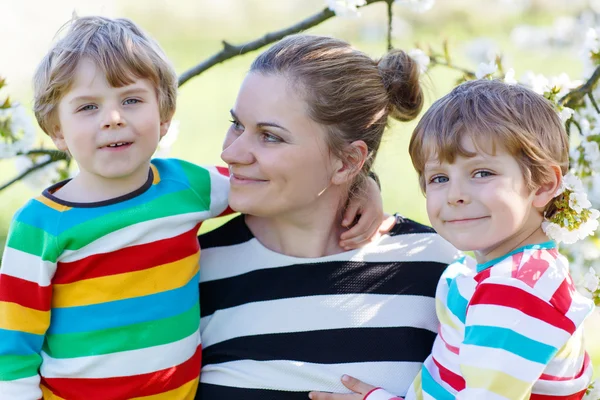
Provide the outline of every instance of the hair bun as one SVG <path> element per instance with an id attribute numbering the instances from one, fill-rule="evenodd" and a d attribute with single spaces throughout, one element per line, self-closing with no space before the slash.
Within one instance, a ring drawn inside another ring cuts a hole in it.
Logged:
<path id="1" fill-rule="evenodd" d="M 421 110 L 423 105 L 424 97 L 419 81 L 420 72 L 419 67 L 415 60 L 402 50 L 395 49 L 390 51 L 381 58 L 377 65 L 389 98 L 390 104 L 390 116 L 401 121 L 409 121 L 417 117 Z"/>

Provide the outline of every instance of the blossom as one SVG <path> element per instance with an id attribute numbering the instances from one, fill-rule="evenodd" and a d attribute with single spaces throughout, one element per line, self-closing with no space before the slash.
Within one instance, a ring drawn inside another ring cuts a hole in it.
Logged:
<path id="1" fill-rule="evenodd" d="M 337 16 L 342 17 L 356 17 L 360 15 L 358 11 L 358 7 L 366 5 L 366 0 L 326 0 L 327 5 L 330 10 L 334 12 Z"/>
<path id="2" fill-rule="evenodd" d="M 488 63 L 496 59 L 496 55 L 500 53 L 500 49 L 496 43 L 496 42 L 489 38 L 484 37 L 480 37 L 473 40 L 469 42 L 465 45 L 465 54 L 474 64 L 483 62 Z"/>
<path id="3" fill-rule="evenodd" d="M 535 92 L 542 95 L 550 89 L 549 84 L 549 80 L 544 75 L 540 74 L 535 74 L 531 71 L 527 71 L 520 80 L 521 84 L 530 88 Z"/>
<path id="4" fill-rule="evenodd" d="M 512 68 L 511 68 L 507 70 L 505 74 L 504 81 L 506 84 L 513 85 L 518 83 L 518 82 L 515 78 L 515 70 Z"/>
<path id="5" fill-rule="evenodd" d="M 562 187 L 566 189 L 568 189 L 575 192 L 580 192 L 584 191 L 583 183 L 582 182 L 577 176 L 570 172 L 563 176 L 562 183 Z"/>
<path id="6" fill-rule="evenodd" d="M 4 137 L 0 135 L 0 159 L 13 157 L 18 154 L 25 152 L 33 146 L 35 140 L 36 132 L 35 127 L 26 112 L 23 106 L 16 104 L 9 108 L 5 109 L 0 109 L 0 121 L 8 121 L 11 137 Z"/>
<path id="7" fill-rule="evenodd" d="M 600 278 L 596 273 L 593 267 L 590 267 L 587 273 L 584 275 L 583 280 L 583 285 L 587 290 L 591 292 L 595 292 L 599 288 L 600 284 Z"/>
<path id="8" fill-rule="evenodd" d="M 584 159 L 592 164 L 600 161 L 600 147 L 598 143 L 594 141 L 587 140 L 583 140 L 581 144 L 584 150 Z"/>
<path id="9" fill-rule="evenodd" d="M 600 379 L 597 379 L 589 386 L 585 396 L 581 399 L 584 400 L 599 400 L 600 398 Z"/>
<path id="10" fill-rule="evenodd" d="M 569 206 L 578 213 L 582 212 L 584 208 L 588 208 L 592 206 L 591 202 L 589 201 L 585 192 L 581 191 L 582 192 L 573 192 L 569 197 Z"/>
<path id="11" fill-rule="evenodd" d="M 424 52 L 420 49 L 413 49 L 408 52 L 409 56 L 414 59 L 414 60 L 417 64 L 419 67 L 421 73 L 423 73 L 427 71 L 428 66 L 430 63 L 430 57 Z"/>
<path id="12" fill-rule="evenodd" d="M 560 119 L 561 117 L 561 121 L 565 122 L 570 119 L 573 115 L 574 114 L 574 110 L 568 107 L 564 107 L 560 110 L 559 115 Z"/>
<path id="13" fill-rule="evenodd" d="M 58 167 L 58 163 L 54 162 L 47 165 L 32 172 L 25 176 L 22 180 L 27 186 L 36 191 L 47 187 L 57 182 L 61 179 L 61 174 Z M 14 162 L 18 174 L 21 174 L 35 165 L 42 164 L 50 160 L 50 155 L 42 155 L 33 159 L 27 156 L 18 156 L 14 158 Z"/>
<path id="14" fill-rule="evenodd" d="M 411 10 L 418 13 L 422 13 L 432 8 L 435 3 L 435 0 L 395 0 L 395 3 L 409 8 Z"/>
<path id="15" fill-rule="evenodd" d="M 498 67 L 495 60 L 494 60 L 489 63 L 480 63 L 477 69 L 475 74 L 478 80 L 479 79 L 480 79 L 490 75 L 496 72 L 498 68 Z"/>

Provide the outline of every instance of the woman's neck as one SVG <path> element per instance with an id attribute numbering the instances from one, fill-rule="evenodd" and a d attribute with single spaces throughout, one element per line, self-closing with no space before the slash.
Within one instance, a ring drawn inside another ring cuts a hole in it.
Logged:
<path id="1" fill-rule="evenodd" d="M 321 207 L 317 210 L 313 209 L 291 215 L 272 217 L 261 217 L 246 215 L 245 220 L 247 225 L 255 237 L 266 247 L 272 251 L 290 256 L 306 258 L 316 258 L 339 253 L 344 251 L 339 245 L 340 235 L 346 229 L 341 226 L 342 215 L 341 211 L 332 212 L 332 205 L 328 207 Z"/>

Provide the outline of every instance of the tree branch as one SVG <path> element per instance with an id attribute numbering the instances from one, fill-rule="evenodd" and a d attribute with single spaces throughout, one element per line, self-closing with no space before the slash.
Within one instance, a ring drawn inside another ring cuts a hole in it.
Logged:
<path id="1" fill-rule="evenodd" d="M 192 68 L 186 71 L 180 75 L 178 84 L 181 86 L 194 77 L 214 66 L 236 56 L 242 55 L 260 48 L 277 41 L 289 35 L 300 32 L 315 26 L 335 16 L 335 13 L 327 7 L 320 12 L 311 16 L 304 20 L 287 28 L 267 34 L 260 38 L 240 45 L 232 45 L 223 40 L 223 49 L 209 58 Z M 379 2 L 389 2 L 389 0 L 367 0 L 365 6 Z"/>
<path id="2" fill-rule="evenodd" d="M 4 190 L 5 189 L 15 183 L 24 178 L 33 172 L 46 166 L 54 162 L 59 161 L 57 160 L 53 160 L 52 158 L 42 163 L 38 164 L 37 164 L 31 167 L 19 175 L 8 182 L 1 186 L 0 187 L 0 191 Z"/>
<path id="3" fill-rule="evenodd" d="M 386 0 L 387 4 L 387 15 L 388 19 L 387 34 L 387 50 L 389 51 L 393 49 L 392 37 L 393 19 L 393 4 L 394 0 Z"/>
<path id="4" fill-rule="evenodd" d="M 17 154 L 20 156 L 48 155 L 49 155 L 50 159 L 38 164 L 36 164 L 24 171 L 19 175 L 13 179 L 6 183 L 0 186 L 0 192 L 20 180 L 24 178 L 33 172 L 46 166 L 52 163 L 57 162 L 63 160 L 70 161 L 70 157 L 64 152 L 58 150 L 44 149 L 34 149 L 25 153 Z"/>
<path id="5" fill-rule="evenodd" d="M 584 98 L 587 94 L 591 94 L 597 82 L 600 78 L 600 66 L 596 68 L 596 69 L 590 78 L 583 84 L 577 88 L 571 91 L 564 96 L 559 100 L 559 104 L 571 108 L 575 108 L 582 103 Z"/>

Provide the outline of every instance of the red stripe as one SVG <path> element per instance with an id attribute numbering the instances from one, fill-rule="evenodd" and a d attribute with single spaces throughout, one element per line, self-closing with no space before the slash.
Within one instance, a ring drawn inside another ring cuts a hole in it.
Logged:
<path id="1" fill-rule="evenodd" d="M 478 286 L 468 306 L 479 304 L 487 304 L 507 307 L 519 310 L 525 314 L 550 324 L 573 334 L 576 328 L 573 322 L 554 308 L 554 307 L 543 300 L 521 289 L 506 285 L 490 283 L 483 283 Z"/>
<path id="2" fill-rule="evenodd" d="M 217 171 L 222 175 L 228 177 L 230 176 L 229 169 L 228 167 L 216 166 Z"/>
<path id="3" fill-rule="evenodd" d="M 124 400 L 136 397 L 150 396 L 167 392 L 178 388 L 192 380 L 199 377 L 201 365 L 201 344 L 193 357 L 180 365 L 152 373 L 131 376 L 93 379 L 89 378 L 42 378 L 42 383 L 50 389 L 55 394 L 66 399 L 79 399 L 85 393 L 85 400 L 104 400 L 109 399 Z"/>
<path id="4" fill-rule="evenodd" d="M 433 357 L 432 358 L 438 369 L 439 374 L 441 379 L 453 388 L 454 390 L 459 391 L 465 389 L 466 384 L 463 377 L 449 370 L 444 367 Z"/>
<path id="5" fill-rule="evenodd" d="M 438 334 L 440 338 L 443 342 L 448 350 L 449 350 L 453 353 L 459 355 L 459 348 L 448 344 L 444 337 L 442 335 L 441 323 L 438 329 Z"/>
<path id="6" fill-rule="evenodd" d="M 15 303 L 28 308 L 41 311 L 49 311 L 51 306 L 52 286 L 47 286 L 43 287 L 34 282 L 7 275 L 0 274 L 0 301 Z"/>
<path id="7" fill-rule="evenodd" d="M 492 268 L 488 268 L 479 273 L 474 276 L 474 280 L 475 280 L 479 283 L 489 278 L 490 277 L 491 269 Z"/>
<path id="8" fill-rule="evenodd" d="M 59 262 L 56 273 L 52 281 L 53 284 L 66 284 L 81 280 L 113 275 L 143 270 L 180 260 L 194 254 L 199 251 L 199 245 L 197 239 L 199 224 L 192 229 L 177 236 L 149 243 L 127 247 L 110 253 L 95 254 L 78 261 L 70 262 Z"/>
<path id="9" fill-rule="evenodd" d="M 512 277 L 516 278 L 519 272 L 524 252 L 519 252 L 519 253 L 512 255 L 513 269 L 511 273 Z"/>
<path id="10" fill-rule="evenodd" d="M 584 359 L 582 367 L 579 372 L 578 372 L 573 376 L 559 376 L 561 377 L 551 375 L 543 374 L 539 378 L 540 380 L 555 381 L 564 381 L 577 379 L 581 377 L 587 369 L 591 368 L 591 361 L 588 353 L 586 351 L 584 354 Z"/>
<path id="11" fill-rule="evenodd" d="M 582 399 L 586 392 L 586 388 L 581 391 L 570 395 L 561 396 L 555 395 L 547 395 L 531 393 L 530 400 L 578 400 Z"/>
<path id="12" fill-rule="evenodd" d="M 559 310 L 565 315 L 569 310 L 572 302 L 573 296 L 575 289 L 573 285 L 569 281 L 569 279 L 565 278 L 554 294 L 550 300 L 550 302 L 555 308 Z"/>

